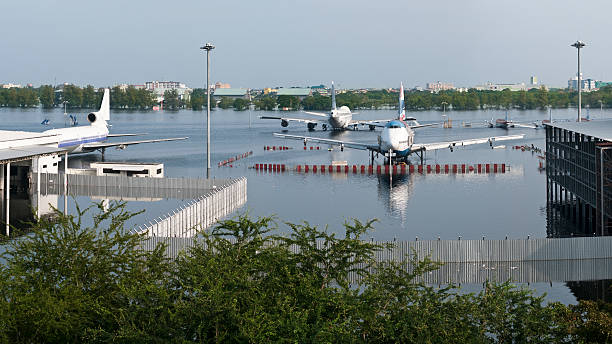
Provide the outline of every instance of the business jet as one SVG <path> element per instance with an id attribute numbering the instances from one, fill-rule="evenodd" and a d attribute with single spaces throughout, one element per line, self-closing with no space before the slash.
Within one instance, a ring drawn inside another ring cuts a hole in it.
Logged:
<path id="1" fill-rule="evenodd" d="M 90 123 L 90 125 L 47 130 L 41 133 L 37 133 L 10 131 L 2 131 L 0 139 L 0 152 L 4 149 L 19 149 L 25 147 L 36 147 L 34 146 L 56 148 L 70 154 L 87 153 L 99 150 L 103 155 L 106 148 L 115 147 L 119 149 L 123 149 L 130 145 L 159 142 L 181 140 L 187 139 L 187 137 L 170 138 L 146 140 L 114 142 L 106 142 L 107 138 L 130 136 L 136 136 L 141 134 L 110 134 L 107 121 L 110 120 L 110 90 L 105 88 L 100 109 L 87 115 L 87 119 Z"/>
<path id="2" fill-rule="evenodd" d="M 407 161 L 410 155 L 414 153 L 421 158 L 421 163 L 423 163 L 423 153 L 427 151 L 449 148 L 451 152 L 457 147 L 478 144 L 489 143 L 492 148 L 494 142 L 500 141 L 521 139 L 525 135 L 514 135 L 498 136 L 442 142 L 428 143 L 414 143 L 414 130 L 415 126 L 408 125 L 405 121 L 406 119 L 402 105 L 403 101 L 403 92 L 400 92 L 400 112 L 398 118 L 387 123 L 378 137 L 378 142 L 374 144 L 362 143 L 346 141 L 303 136 L 274 133 L 274 136 L 281 138 L 299 140 L 303 140 L 305 146 L 309 142 L 314 142 L 339 146 L 342 152 L 345 147 L 353 149 L 366 150 L 371 153 L 372 165 L 374 161 L 374 153 L 382 154 L 395 162 Z"/>
<path id="3" fill-rule="evenodd" d="M 321 124 L 321 129 L 326 130 L 329 128 L 333 130 L 343 130 L 350 129 L 357 130 L 359 125 L 368 125 L 370 130 L 373 130 L 377 127 L 379 123 L 385 123 L 389 120 L 384 120 L 380 121 L 376 120 L 353 120 L 353 114 L 348 106 L 337 107 L 336 102 L 335 90 L 333 81 L 332 80 L 331 91 L 332 95 L 331 102 L 331 110 L 329 114 L 314 112 L 304 111 L 304 113 L 314 116 L 321 117 L 321 119 L 309 119 L 282 117 L 270 116 L 260 116 L 259 119 L 266 119 L 281 120 L 281 127 L 287 127 L 290 122 L 295 122 L 306 123 L 309 130 L 314 130 L 318 124 Z"/>

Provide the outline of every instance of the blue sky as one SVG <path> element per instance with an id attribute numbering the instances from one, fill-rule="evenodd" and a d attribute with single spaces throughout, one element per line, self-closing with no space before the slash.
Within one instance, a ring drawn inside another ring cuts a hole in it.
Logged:
<path id="1" fill-rule="evenodd" d="M 611 1 L 496 0 L 438 1 L 283 0 L 269 1 L 102 1 L 7 0 L 0 2 L 0 21 L 4 27 L 0 39 L 0 82 L 44 84 L 67 82 L 83 85 L 90 83 L 99 87 L 119 83 L 140 83 L 150 80 L 176 80 L 194 87 L 205 84 L 205 57 L 198 47 L 208 40 L 217 46 L 212 55 L 212 80 L 228 82 L 234 87 L 303 86 L 334 82 L 340 87 L 397 87 L 400 81 L 410 87 L 436 81 L 447 81 L 459 86 L 469 86 L 486 82 L 527 82 L 530 75 L 536 75 L 542 82 L 555 86 L 567 86 L 567 79 L 576 71 L 576 50 L 568 46 L 578 38 L 589 44 L 582 52 L 582 67 L 584 76 L 602 80 L 612 80 L 612 42 L 607 25 L 612 8 Z"/>

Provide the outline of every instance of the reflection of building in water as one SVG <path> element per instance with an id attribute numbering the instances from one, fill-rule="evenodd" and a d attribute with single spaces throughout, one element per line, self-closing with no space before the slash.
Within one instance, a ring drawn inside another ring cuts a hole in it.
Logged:
<path id="1" fill-rule="evenodd" d="M 597 122 L 569 122 L 551 123 L 546 125 L 546 155 L 548 235 L 555 237 L 574 235 L 612 235 L 612 121 L 599 121 Z"/>
<path id="2" fill-rule="evenodd" d="M 391 184 L 388 175 L 380 174 L 382 175 L 378 175 L 378 196 L 384 203 L 390 213 L 398 214 L 401 220 L 402 224 L 405 224 L 407 217 L 407 212 L 408 202 L 413 192 L 414 186 L 414 174 L 400 175 L 394 175 Z"/>

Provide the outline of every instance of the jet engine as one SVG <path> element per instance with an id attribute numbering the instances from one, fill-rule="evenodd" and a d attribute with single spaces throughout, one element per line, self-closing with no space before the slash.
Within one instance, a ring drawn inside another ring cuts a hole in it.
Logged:
<path id="1" fill-rule="evenodd" d="M 314 130 L 316 126 L 316 123 L 308 123 L 307 126 L 309 130 Z"/>
<path id="2" fill-rule="evenodd" d="M 97 116 L 94 112 L 88 114 L 87 118 L 90 123 L 92 123 L 96 122 L 97 118 Z"/>
<path id="3" fill-rule="evenodd" d="M 281 126 L 283 127 L 287 127 L 289 124 L 289 122 L 285 120 L 281 120 Z"/>

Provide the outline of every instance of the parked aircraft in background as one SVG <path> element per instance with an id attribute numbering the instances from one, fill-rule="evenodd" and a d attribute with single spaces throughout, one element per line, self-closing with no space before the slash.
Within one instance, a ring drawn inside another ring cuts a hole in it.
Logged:
<path id="1" fill-rule="evenodd" d="M 320 119 L 310 119 L 283 117 L 271 116 L 260 116 L 260 119 L 266 119 L 281 120 L 281 127 L 287 127 L 291 121 L 292 122 L 306 123 L 309 130 L 314 130 L 319 123 L 323 130 L 331 129 L 336 130 L 341 130 L 350 129 L 357 130 L 359 125 L 368 125 L 370 130 L 374 130 L 378 126 L 384 125 L 389 120 L 353 120 L 353 114 L 350 109 L 346 106 L 337 107 L 335 91 L 333 80 L 332 82 L 331 90 L 332 96 L 331 112 L 328 114 L 316 112 L 304 111 L 304 113 L 314 116 L 320 117 Z"/>
<path id="2" fill-rule="evenodd" d="M 489 143 L 492 147 L 494 142 L 500 141 L 520 139 L 525 135 L 516 135 L 496 136 L 443 142 L 425 143 L 414 143 L 414 128 L 425 126 L 424 125 L 414 126 L 407 125 L 404 120 L 407 119 L 403 111 L 403 92 L 400 92 L 400 108 L 399 119 L 393 120 L 385 124 L 384 128 L 378 137 L 378 142 L 375 144 L 362 143 L 346 141 L 303 136 L 274 133 L 274 136 L 281 138 L 298 140 L 302 140 L 306 146 L 308 141 L 340 146 L 341 150 L 348 148 L 371 151 L 372 163 L 373 163 L 375 153 L 383 154 L 394 161 L 407 161 L 409 156 L 414 153 L 420 156 L 422 164 L 423 160 L 423 152 L 440 149 L 449 148 L 452 152 L 456 147 L 477 144 Z"/>

